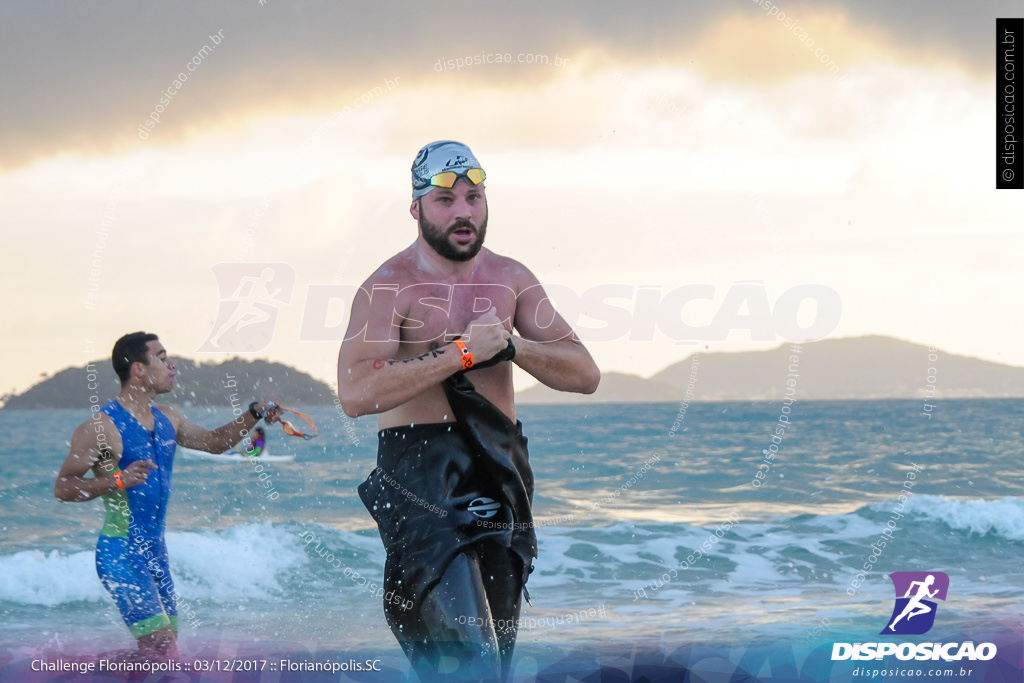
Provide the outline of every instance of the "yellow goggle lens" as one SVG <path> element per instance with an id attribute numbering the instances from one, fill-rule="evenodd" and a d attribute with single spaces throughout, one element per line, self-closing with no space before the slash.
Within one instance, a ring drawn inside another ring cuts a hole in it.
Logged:
<path id="1" fill-rule="evenodd" d="M 452 188 L 460 176 L 464 175 L 475 185 L 479 184 L 485 180 L 486 176 L 482 168 L 472 168 L 461 174 L 451 171 L 437 174 L 431 177 L 430 181 L 430 185 L 444 188 Z"/>

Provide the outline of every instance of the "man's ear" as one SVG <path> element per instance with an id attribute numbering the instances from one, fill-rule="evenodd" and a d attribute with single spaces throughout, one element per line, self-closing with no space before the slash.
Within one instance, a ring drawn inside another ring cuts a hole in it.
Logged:
<path id="1" fill-rule="evenodd" d="M 413 218 L 418 221 L 420 213 L 420 198 L 412 202 L 410 206 L 410 213 Z"/>

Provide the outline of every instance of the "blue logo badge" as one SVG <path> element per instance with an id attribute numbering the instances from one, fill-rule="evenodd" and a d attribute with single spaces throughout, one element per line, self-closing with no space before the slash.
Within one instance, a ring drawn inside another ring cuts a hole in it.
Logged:
<path id="1" fill-rule="evenodd" d="M 896 596 L 895 605 L 887 626 L 879 634 L 922 635 L 931 629 L 935 620 L 937 604 L 934 600 L 946 600 L 949 583 L 949 576 L 942 572 L 931 571 L 927 572 L 895 572 L 889 575 L 893 582 Z"/>

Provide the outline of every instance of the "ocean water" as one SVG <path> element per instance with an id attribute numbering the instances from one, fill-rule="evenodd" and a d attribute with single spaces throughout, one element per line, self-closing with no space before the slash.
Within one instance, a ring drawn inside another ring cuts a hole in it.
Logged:
<path id="1" fill-rule="evenodd" d="M 852 662 L 807 664 L 834 642 L 875 641 L 893 609 L 894 590 L 887 574 L 896 571 L 942 571 L 951 583 L 927 640 L 999 640 L 1000 656 L 963 680 L 994 680 L 1020 669 L 1024 605 L 1024 475 L 1021 470 L 1024 400 L 949 400 L 926 416 L 919 401 L 796 401 L 772 450 L 781 402 L 692 403 L 680 421 L 680 404 L 520 406 L 537 481 L 535 508 L 541 554 L 529 584 L 534 607 L 524 607 L 516 661 L 516 680 L 570 680 L 600 669 L 614 668 L 629 680 L 661 670 L 669 681 L 704 670 L 699 679 L 728 681 L 738 670 L 769 680 L 853 680 Z M 385 663 L 379 681 L 406 677 L 409 669 L 383 618 L 377 587 L 383 574 L 384 553 L 376 529 L 355 490 L 375 465 L 375 419 L 348 420 L 331 407 L 310 407 L 321 436 L 311 441 L 289 438 L 273 426 L 267 442 L 274 454 L 295 453 L 295 462 L 255 466 L 176 457 L 167 538 L 177 589 L 195 614 L 180 625 L 185 656 L 303 652 L 308 657 L 365 655 Z M 51 492 L 73 428 L 89 416 L 85 411 L 0 411 L 0 664 L 13 672 L 34 658 L 132 648 L 133 642 L 95 574 L 92 551 L 103 519 L 102 503 L 60 504 Z M 186 410 L 192 421 L 212 428 L 231 419 L 229 409 Z"/>

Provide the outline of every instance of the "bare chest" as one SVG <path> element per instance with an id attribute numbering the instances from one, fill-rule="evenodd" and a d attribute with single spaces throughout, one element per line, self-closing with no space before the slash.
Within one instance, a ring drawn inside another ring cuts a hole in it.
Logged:
<path id="1" fill-rule="evenodd" d="M 512 288 L 503 284 L 483 283 L 460 283 L 451 285 L 439 283 L 419 283 L 402 288 L 396 294 L 396 317 L 394 324 L 400 328 L 400 340 L 405 343 L 418 344 L 443 345 L 456 336 L 463 334 L 471 323 L 494 308 L 498 317 L 511 332 L 516 309 L 516 294 Z"/>

